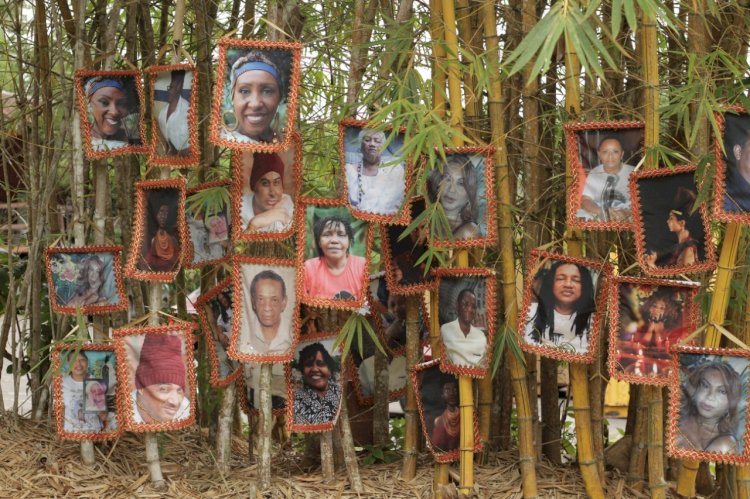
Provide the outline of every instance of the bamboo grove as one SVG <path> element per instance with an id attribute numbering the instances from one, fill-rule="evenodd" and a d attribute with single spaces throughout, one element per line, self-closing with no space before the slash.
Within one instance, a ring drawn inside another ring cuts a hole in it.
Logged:
<path id="1" fill-rule="evenodd" d="M 714 138 L 722 133 L 717 115 L 732 105 L 750 109 L 747 91 L 750 12 L 746 1 L 564 0 L 448 1 L 326 0 L 306 3 L 289 0 L 201 0 L 171 2 L 42 0 L 7 2 L 1 12 L 2 149 L 3 207 L 0 345 L 15 392 L 0 392 L 0 401 L 13 417 L 29 417 L 53 425 L 52 350 L 57 342 L 107 341 L 110 329 L 127 327 L 134 316 L 154 326 L 170 320 L 190 320 L 185 295 L 198 288 L 205 293 L 231 274 L 231 264 L 181 270 L 169 284 L 125 280 L 131 310 L 89 318 L 52 313 L 43 262 L 47 247 L 132 244 L 137 180 L 185 177 L 188 187 L 231 176 L 231 152 L 209 141 L 219 39 L 302 42 L 297 128 L 302 140 L 302 196 L 332 198 L 340 195 L 339 122 L 350 117 L 404 132 L 403 152 L 415 166 L 412 194 L 418 195 L 449 147 L 492 146 L 496 245 L 448 250 L 431 244 L 419 260 L 434 269 L 483 267 L 494 269 L 495 328 L 488 374 L 481 380 L 458 376 L 462 427 L 456 475 L 448 463 L 434 463 L 434 496 L 447 497 L 454 481 L 461 495 L 493 496 L 474 476 L 475 467 L 488 465 L 494 452 L 515 450 L 523 497 L 538 497 L 536 467 L 542 460 L 560 468 L 573 453 L 581 475 L 581 493 L 597 498 L 616 493 L 610 469 L 615 467 L 630 491 L 666 498 L 670 493 L 750 497 L 749 468 L 667 456 L 668 389 L 631 383 L 624 438 L 611 445 L 606 432 L 605 395 L 609 381 L 607 332 L 598 335 L 598 354 L 592 362 L 565 362 L 520 349 L 522 292 L 535 248 L 608 264 L 617 275 L 640 275 L 636 236 L 628 230 L 583 230 L 567 224 L 574 165 L 566 154 L 565 123 L 636 121 L 644 123 L 642 172 L 695 164 L 699 203 L 710 203 L 716 174 Z M 142 69 L 192 59 L 197 67 L 199 166 L 179 171 L 149 165 L 143 154 L 86 160 L 74 85 L 74 71 Z M 715 349 L 750 341 L 747 256 L 750 240 L 742 222 L 713 222 L 708 235 L 719 249 L 716 269 L 675 279 L 701 282 L 696 299 L 699 327 L 696 343 Z M 375 448 L 399 451 L 402 480 L 414 480 L 423 446 L 416 392 L 407 383 L 403 448 L 390 449 L 386 355 L 380 346 L 375 353 L 377 376 L 370 430 Z M 228 472 L 239 395 L 233 383 L 220 390 L 210 387 L 206 344 L 197 342 L 197 424 L 208 428 L 220 472 Z M 336 429 L 304 439 L 309 452 L 320 450 L 321 475 L 332 480 L 335 461 L 344 461 L 351 491 L 365 493 L 359 473 L 364 461 L 354 448 L 357 403 L 343 403 Z M 260 370 L 260 411 L 250 418 L 250 441 L 258 460 L 258 490 L 273 489 L 272 458 L 279 440 L 289 440 L 270 404 L 271 364 Z M 323 331 L 335 331 L 346 352 L 375 335 L 360 314 L 331 309 L 307 309 L 300 321 Z M 411 295 L 406 302 L 406 364 L 422 363 L 421 299 Z M 235 243 L 235 254 L 293 259 L 296 249 L 287 241 Z M 450 228 L 443 211 L 431 206 L 406 231 L 426 230 L 430 241 L 449 238 Z M 152 483 L 163 487 L 158 440 L 147 433 L 144 450 Z M 433 358 L 440 356 L 438 296 L 429 292 L 429 343 Z M 568 381 L 570 410 L 560 416 L 558 385 L 561 371 Z M 20 414 L 25 395 L 17 390 L 22 377 L 29 385 L 30 414 Z M 80 442 L 83 462 L 95 463 L 94 443 Z M 575 422 L 575 449 L 566 448 L 566 420 Z M 382 271 L 383 255 L 377 240 L 370 268 Z M 479 426 L 477 442 L 471 424 L 475 415 Z"/>

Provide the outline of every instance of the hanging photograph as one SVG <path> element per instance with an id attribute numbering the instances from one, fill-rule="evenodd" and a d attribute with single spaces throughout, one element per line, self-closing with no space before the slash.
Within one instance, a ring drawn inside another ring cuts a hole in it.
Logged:
<path id="1" fill-rule="evenodd" d="M 233 157 L 233 218 L 241 222 L 234 228 L 233 239 L 251 241 L 286 239 L 293 234 L 296 217 L 295 209 L 299 202 L 301 179 L 301 137 L 294 132 L 288 147 L 278 152 L 249 152 L 235 151 Z"/>
<path id="2" fill-rule="evenodd" d="M 256 40 L 239 40 L 223 38 L 218 43 L 219 55 L 211 121 L 210 140 L 217 145 L 249 151 L 278 152 L 288 148 L 296 121 L 300 70 L 301 44 L 294 42 L 275 42 Z"/>
<path id="3" fill-rule="evenodd" d="M 615 276 L 610 286 L 609 351 L 609 371 L 612 378 L 633 383 L 668 385 L 672 365 L 670 347 L 681 341 L 698 327 L 697 313 L 694 301 L 700 284 L 687 282 L 633 277 Z"/>
<path id="4" fill-rule="evenodd" d="M 118 379 L 122 381 L 120 389 L 123 402 L 123 425 L 128 431 L 141 432 L 173 430 L 189 426 L 195 421 L 195 379 L 191 325 L 187 323 L 169 325 L 116 329 L 113 333 L 118 360 L 117 367 Z"/>
<path id="5" fill-rule="evenodd" d="M 564 125 L 566 140 L 567 157 L 572 169 L 573 178 L 568 199 L 568 224 L 573 227 L 585 229 L 633 230 L 633 211 L 629 186 L 629 178 L 643 158 L 644 123 L 632 121 L 613 121 L 606 122 L 568 123 Z"/>
<path id="6" fill-rule="evenodd" d="M 291 359 L 299 334 L 299 301 L 297 297 L 297 273 L 292 260 L 236 256 L 233 261 L 234 316 L 233 331 L 228 353 L 230 358 L 244 362 L 287 362 Z"/>
<path id="7" fill-rule="evenodd" d="M 405 159 L 403 150 L 404 142 L 403 130 L 396 133 L 388 128 L 384 130 L 377 128 L 365 121 L 346 119 L 339 124 L 339 153 L 342 163 L 344 193 L 352 213 L 356 218 L 368 221 L 390 224 L 408 224 L 409 220 L 408 199 L 406 195 L 411 186 L 411 169 Z"/>
<path id="8" fill-rule="evenodd" d="M 194 166 L 200 162 L 200 155 L 197 134 L 197 87 L 198 81 L 195 77 L 195 66 L 188 64 L 177 64 L 165 66 L 157 66 L 146 69 L 150 82 L 151 110 L 151 126 L 152 134 L 149 155 L 149 164 L 182 167 Z"/>
<path id="9" fill-rule="evenodd" d="M 532 250 L 527 270 L 522 311 L 519 318 L 519 332 L 522 349 L 559 360 L 590 363 L 596 358 L 600 324 L 605 314 L 608 278 L 611 273 L 610 266 L 603 262 Z"/>
<path id="10" fill-rule="evenodd" d="M 136 182 L 136 206 L 131 249 L 125 271 L 127 277 L 141 280 L 171 282 L 179 270 L 187 244 L 185 214 L 185 180 L 181 178 L 165 180 L 149 180 Z"/>
<path id="11" fill-rule="evenodd" d="M 75 315 L 79 309 L 84 315 L 106 313 L 127 309 L 128 305 L 121 274 L 120 258 L 122 246 L 99 246 L 97 247 L 65 248 L 48 248 L 46 254 L 46 266 L 51 306 L 53 311 L 60 314 Z"/>
<path id="12" fill-rule="evenodd" d="M 306 335 L 297 347 L 291 364 L 286 366 L 289 404 L 287 418 L 287 427 L 290 432 L 318 432 L 327 431 L 333 428 L 338 417 L 341 403 L 341 356 L 339 351 L 333 348 L 336 334 Z"/>
<path id="13" fill-rule="evenodd" d="M 238 379 L 238 397 L 241 408 L 246 415 L 251 416 L 258 416 L 260 409 L 260 378 L 261 364 L 250 362 L 242 363 L 242 375 Z M 274 363 L 271 367 L 271 383 L 270 388 L 272 413 L 275 419 L 285 416 L 287 409 L 287 403 L 288 391 L 286 381 L 285 365 L 280 363 Z"/>
<path id="14" fill-rule="evenodd" d="M 397 294 L 420 294 L 427 291 L 436 289 L 437 279 L 431 274 L 426 272 L 425 262 L 416 263 L 428 250 L 428 236 L 423 226 L 415 228 L 407 236 L 401 237 L 407 228 L 396 225 L 380 225 L 380 236 L 382 243 L 382 253 L 388 287 L 391 292 Z M 425 206 L 423 198 L 415 198 L 411 205 L 411 219 L 414 219 L 424 212 Z"/>
<path id="15" fill-rule="evenodd" d="M 441 372 L 438 359 L 415 366 L 411 371 L 411 380 L 416 396 L 418 409 L 420 416 L 422 430 L 429 449 L 438 463 L 445 463 L 457 460 L 459 456 L 461 418 L 459 404 L 459 392 L 458 379 L 457 375 Z M 481 451 L 481 440 L 475 411 L 474 415 L 474 452 Z"/>
<path id="16" fill-rule="evenodd" d="M 429 170 L 426 182 L 427 199 L 431 204 L 440 203 L 451 231 L 444 239 L 432 241 L 436 247 L 459 248 L 482 246 L 494 244 L 496 238 L 495 217 L 494 172 L 492 165 L 493 148 L 462 147 L 444 149 L 445 158 L 435 157 L 436 164 L 426 165 Z"/>
<path id="17" fill-rule="evenodd" d="M 748 449 L 748 423 L 747 418 L 748 396 L 748 351 L 738 349 L 713 349 L 684 346 L 678 346 L 674 349 L 670 391 L 668 454 L 672 457 L 738 465 L 750 464 L 750 453 Z"/>
<path id="18" fill-rule="evenodd" d="M 674 168 L 663 168 L 655 170 L 637 172 L 632 175 L 631 192 L 635 217 L 636 250 L 639 263 L 644 272 L 659 276 L 665 276 L 709 270 L 715 267 L 714 247 L 710 234 L 706 206 L 696 204 L 698 190 L 694 178 L 696 167 L 682 166 Z"/>
<path id="19" fill-rule="evenodd" d="M 342 309 L 357 309 L 363 305 L 369 271 L 369 250 L 371 246 L 372 234 L 367 223 L 353 218 L 346 206 L 328 206 L 306 205 L 304 210 L 300 210 L 301 219 L 298 226 L 298 239 L 304 244 L 298 244 L 298 264 L 303 267 L 302 302 L 309 305 Z"/>
<path id="20" fill-rule="evenodd" d="M 54 393 L 54 407 L 58 435 L 63 439 L 76 440 L 105 440 L 119 437 L 122 433 L 117 414 L 118 401 L 115 353 L 112 345 L 87 345 L 57 344 L 53 353 Z"/>
<path id="21" fill-rule="evenodd" d="M 750 116 L 741 106 L 730 107 L 725 113 L 716 113 L 715 115 L 719 128 L 722 132 L 722 139 L 714 138 L 715 162 L 716 166 L 715 189 L 715 196 L 713 208 L 713 214 L 718 221 L 746 223 L 750 222 Z"/>
<path id="22" fill-rule="evenodd" d="M 81 130 L 85 154 L 88 159 L 96 159 L 131 153 L 145 153 L 149 150 L 145 143 L 144 123 L 142 110 L 143 94 L 140 71 L 101 71 L 79 70 L 75 74 L 76 91 L 81 121 Z"/>
<path id="23" fill-rule="evenodd" d="M 441 358 L 441 368 L 444 372 L 480 378 L 485 376 L 491 359 L 495 319 L 495 303 L 494 274 L 490 269 L 437 269 L 436 274 L 439 279 L 437 296 L 438 302 L 441 350 L 443 354 Z"/>
<path id="24" fill-rule="evenodd" d="M 186 193 L 185 216 L 189 242 L 186 253 L 186 268 L 199 268 L 208 265 L 215 265 L 226 260 L 232 250 L 230 206 L 229 181 L 213 181 L 188 189 Z"/>
<path id="25" fill-rule="evenodd" d="M 201 295 L 195 305 L 199 315 L 200 324 L 205 336 L 208 349 L 210 365 L 210 384 L 215 387 L 225 387 L 237 379 L 241 374 L 241 367 L 239 363 L 229 358 L 227 352 L 231 338 L 233 314 L 232 301 L 232 293 L 231 279 L 227 278 L 205 294 Z"/>

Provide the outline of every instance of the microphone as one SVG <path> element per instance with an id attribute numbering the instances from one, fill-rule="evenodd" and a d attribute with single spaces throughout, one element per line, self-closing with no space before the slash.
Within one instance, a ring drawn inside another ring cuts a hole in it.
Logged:
<path id="1" fill-rule="evenodd" d="M 604 217 L 604 221 L 610 221 L 610 216 L 609 211 L 613 203 L 615 195 L 614 187 L 617 181 L 617 177 L 614 175 L 608 175 L 602 192 L 601 201 L 602 210 Z"/>

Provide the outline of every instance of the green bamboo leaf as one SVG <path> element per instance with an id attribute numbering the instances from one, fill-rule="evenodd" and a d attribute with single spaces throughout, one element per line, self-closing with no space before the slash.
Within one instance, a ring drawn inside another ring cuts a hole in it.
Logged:
<path id="1" fill-rule="evenodd" d="M 613 0 L 611 10 L 611 30 L 614 38 L 618 36 L 622 22 L 622 8 L 623 0 Z"/>

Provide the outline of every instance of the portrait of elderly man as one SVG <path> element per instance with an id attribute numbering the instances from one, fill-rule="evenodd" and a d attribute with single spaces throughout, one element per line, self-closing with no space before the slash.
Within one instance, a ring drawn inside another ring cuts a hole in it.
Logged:
<path id="1" fill-rule="evenodd" d="M 274 270 L 264 269 L 253 276 L 249 286 L 249 293 L 245 293 L 243 304 L 243 321 L 241 329 L 239 350 L 244 353 L 261 354 L 283 354 L 291 349 L 292 339 L 292 322 L 291 313 L 287 313 L 287 308 L 290 304 L 288 297 L 287 286 L 283 277 Z M 249 276 L 253 272 L 252 267 L 243 269 L 244 277 L 248 278 L 243 280 L 243 288 L 247 287 Z M 248 294 L 250 299 L 249 304 L 247 300 Z M 294 307 L 292 303 L 289 312 Z"/>
<path id="2" fill-rule="evenodd" d="M 357 142 L 360 146 L 361 157 L 357 163 L 346 162 L 345 171 L 349 202 L 352 207 L 358 210 L 375 214 L 390 215 L 395 214 L 401 206 L 405 195 L 405 171 L 404 164 L 396 157 L 383 158 L 386 146 L 386 136 L 384 132 L 372 129 L 362 128 L 358 133 Z"/>
<path id="3" fill-rule="evenodd" d="M 578 218 L 610 222 L 627 222 L 632 220 L 631 202 L 628 184 L 628 178 L 635 168 L 623 162 L 625 152 L 621 140 L 612 135 L 607 135 L 600 141 L 597 149 L 599 164 L 588 172 L 582 194 L 580 208 L 577 213 Z"/>
<path id="4" fill-rule="evenodd" d="M 473 325 L 477 315 L 477 299 L 473 289 L 465 288 L 459 292 L 456 302 L 457 319 L 441 325 L 440 331 L 445 350 L 445 354 L 451 363 L 457 365 L 477 367 L 484 366 L 486 358 L 487 340 L 485 333 Z"/>
<path id="5" fill-rule="evenodd" d="M 735 117 L 727 115 L 726 126 L 725 143 L 727 156 L 725 178 L 725 190 L 722 202 L 723 210 L 732 213 L 750 212 L 750 117 L 746 116 Z"/>

